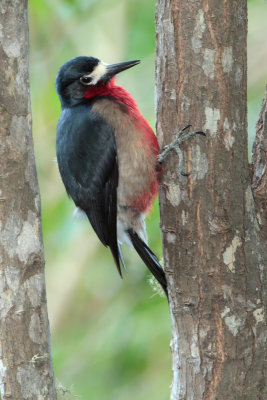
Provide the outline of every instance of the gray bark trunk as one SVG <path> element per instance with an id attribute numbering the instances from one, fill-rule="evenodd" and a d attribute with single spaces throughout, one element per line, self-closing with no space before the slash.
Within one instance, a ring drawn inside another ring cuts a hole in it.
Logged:
<path id="1" fill-rule="evenodd" d="M 1 137 L 0 158 L 1 162 L 0 181 L 0 331 L 1 338 L 0 353 L 0 391 L 2 400 L 8 399 L 19 400 L 29 399 L 34 400 L 56 400 L 50 351 L 50 341 L 47 311 L 44 272 L 44 261 L 40 214 L 40 199 L 36 173 L 31 132 L 31 120 L 28 67 L 29 46 L 28 37 L 27 1 L 12 1 L 2 0 L 0 8 L 0 129 Z"/>
<path id="2" fill-rule="evenodd" d="M 266 316 L 263 309 L 266 304 L 266 273 L 267 257 L 266 234 L 266 167 L 266 152 L 267 148 L 266 121 L 266 106 L 264 116 L 265 126 L 255 143 L 252 168 L 253 185 L 250 178 L 247 149 L 246 83 L 247 75 L 247 6 L 245 0 L 211 0 L 186 2 L 179 0 L 157 0 L 157 51 L 156 74 L 157 96 L 157 132 L 161 146 L 170 143 L 179 129 L 190 123 L 194 129 L 206 130 L 207 138 L 195 137 L 181 145 L 185 164 L 189 177 L 183 177 L 177 171 L 177 157 L 173 154 L 165 161 L 160 191 L 161 220 L 165 266 L 168 281 L 173 329 L 172 349 L 173 359 L 173 377 L 171 399 L 242 400 L 267 399 L 266 360 Z M 256 194 L 256 183 L 260 180 L 261 188 Z"/>

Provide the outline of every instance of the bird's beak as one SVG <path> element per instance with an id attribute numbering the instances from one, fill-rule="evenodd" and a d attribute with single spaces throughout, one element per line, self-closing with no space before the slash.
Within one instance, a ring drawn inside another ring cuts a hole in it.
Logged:
<path id="1" fill-rule="evenodd" d="M 140 63 L 140 60 L 133 60 L 135 61 L 130 61 L 113 64 L 107 65 L 106 68 L 106 72 L 105 77 L 106 77 L 110 78 L 119 73 L 136 65 Z"/>

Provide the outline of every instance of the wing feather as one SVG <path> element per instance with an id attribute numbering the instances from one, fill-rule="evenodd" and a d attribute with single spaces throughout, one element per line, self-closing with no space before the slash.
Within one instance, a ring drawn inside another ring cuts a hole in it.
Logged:
<path id="1" fill-rule="evenodd" d="M 90 107 L 83 105 L 67 111 L 60 119 L 58 126 L 57 139 L 57 154 L 59 169 L 68 194 L 71 196 L 77 206 L 85 212 L 94 230 L 103 244 L 110 247 L 118 270 L 121 276 L 120 258 L 117 241 L 117 205 L 118 165 L 116 144 L 113 129 L 101 116 L 93 112 Z"/>

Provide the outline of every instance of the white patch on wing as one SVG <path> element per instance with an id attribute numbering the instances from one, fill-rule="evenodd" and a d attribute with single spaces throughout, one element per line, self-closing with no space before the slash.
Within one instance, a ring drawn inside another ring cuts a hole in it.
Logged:
<path id="1" fill-rule="evenodd" d="M 74 210 L 73 215 L 74 218 L 83 219 L 87 217 L 85 212 L 81 209 L 78 207 Z"/>
<path id="2" fill-rule="evenodd" d="M 93 71 L 89 76 L 92 78 L 91 85 L 95 85 L 107 71 L 107 64 L 101 61 L 100 62 L 96 67 L 95 67 Z"/>

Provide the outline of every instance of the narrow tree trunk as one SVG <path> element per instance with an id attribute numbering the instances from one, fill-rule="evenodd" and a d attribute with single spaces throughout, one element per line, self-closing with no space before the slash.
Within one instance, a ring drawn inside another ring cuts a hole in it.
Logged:
<path id="1" fill-rule="evenodd" d="M 8 399 L 19 400 L 29 399 L 34 400 L 56 400 L 50 351 L 49 322 L 48 324 L 44 271 L 44 261 L 40 217 L 40 199 L 35 167 L 31 129 L 31 120 L 29 90 L 28 61 L 29 52 L 27 10 L 27 1 L 12 0 L 14 1 L 3 0 L 1 4 L 0 23 L 1 30 L 0 55 L 0 125 L 1 139 L 0 158 L 1 162 L 0 181 L 0 260 L 1 264 L 0 275 L 0 333 L 1 337 L 0 358 L 0 387 L 2 400 Z"/>
<path id="2" fill-rule="evenodd" d="M 266 298 L 266 222 L 261 224 L 257 219 L 263 220 L 263 202 L 266 210 L 266 197 L 255 205 L 260 208 L 256 213 L 248 166 L 247 141 L 246 91 L 247 79 L 246 41 L 247 33 L 247 0 L 207 0 L 203 1 L 157 0 L 157 54 L 156 73 L 157 95 L 157 131 L 161 146 L 171 142 L 178 130 L 190 123 L 194 128 L 206 131 L 207 137 L 194 137 L 181 146 L 186 170 L 190 175 L 186 178 L 176 171 L 178 164 L 176 155 L 170 156 L 165 163 L 160 191 L 161 220 L 165 265 L 169 287 L 171 312 L 173 324 L 172 352 L 173 356 L 173 378 L 171 399 L 239 400 L 262 400 L 267 398 L 267 385 L 264 355 L 266 347 L 266 319 L 264 313 Z M 266 128 L 265 124 L 265 140 L 258 141 L 266 153 Z M 259 174 L 266 174 L 266 168 L 257 169 Z M 257 175 L 255 163 L 251 174 Z"/>
<path id="3" fill-rule="evenodd" d="M 256 136 L 253 148 L 252 155 L 251 169 L 252 177 L 252 186 L 253 194 L 255 202 L 256 216 L 260 229 L 261 234 L 266 241 L 267 239 L 267 84 L 266 86 L 265 97 L 264 97 L 259 119 L 257 124 L 256 131 Z M 267 297 L 265 300 L 267 301 Z"/>

